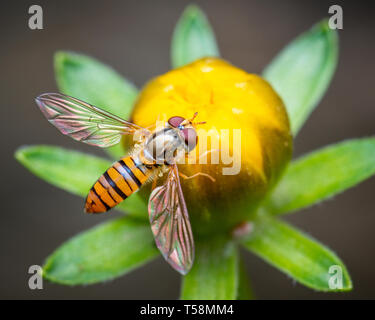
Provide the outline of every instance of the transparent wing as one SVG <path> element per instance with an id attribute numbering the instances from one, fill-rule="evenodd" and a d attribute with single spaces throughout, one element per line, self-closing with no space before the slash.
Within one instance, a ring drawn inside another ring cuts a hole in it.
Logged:
<path id="1" fill-rule="evenodd" d="M 154 189 L 150 196 L 148 209 L 151 226 L 157 246 L 169 264 L 177 271 L 184 275 L 190 270 L 194 259 L 194 241 L 190 223 L 188 213 L 180 184 L 177 166 L 172 164 L 167 180 L 164 185 Z"/>
<path id="2" fill-rule="evenodd" d="M 145 134 L 148 130 L 134 124 L 126 121 L 112 114 L 80 100 L 63 94 L 55 93 L 48 93 L 40 95 L 36 98 L 36 102 L 42 112 L 48 120 L 64 134 L 69 136 L 78 141 L 101 147 L 108 147 L 117 144 L 120 140 L 122 134 L 133 134 L 139 130 L 144 130 Z"/>

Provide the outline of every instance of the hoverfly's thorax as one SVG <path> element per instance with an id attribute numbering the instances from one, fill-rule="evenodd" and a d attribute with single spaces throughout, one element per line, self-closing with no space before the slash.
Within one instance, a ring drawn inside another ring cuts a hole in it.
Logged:
<path id="1" fill-rule="evenodd" d="M 158 164 L 169 164 L 173 163 L 178 151 L 184 148 L 184 141 L 181 135 L 177 129 L 166 127 L 162 129 L 155 132 L 145 141 L 143 151 L 143 155 L 147 161 L 154 162 Z"/>

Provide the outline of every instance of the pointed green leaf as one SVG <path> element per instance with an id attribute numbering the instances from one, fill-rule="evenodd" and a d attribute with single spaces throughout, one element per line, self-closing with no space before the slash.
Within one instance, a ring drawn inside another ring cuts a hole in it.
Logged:
<path id="1" fill-rule="evenodd" d="M 38 177 L 58 187 L 75 194 L 86 197 L 90 189 L 94 183 L 111 165 L 111 161 L 94 156 L 53 146 L 37 145 L 39 146 L 29 146 L 19 148 L 15 154 L 16 159 Z M 143 219 L 147 219 L 147 206 L 137 193 L 131 196 L 117 206 L 116 208 L 120 209 Z"/>
<path id="2" fill-rule="evenodd" d="M 149 226 L 137 220 L 132 220 L 129 216 L 104 223 L 90 230 L 77 235 L 65 243 L 55 251 L 52 255 L 48 257 L 43 270 L 44 277 L 51 281 L 67 285 L 91 284 L 109 280 L 127 273 L 151 260 L 153 258 L 157 256 L 159 252 L 154 245 L 154 240 Z"/>
<path id="3" fill-rule="evenodd" d="M 287 46 L 270 64 L 264 71 L 263 75 L 273 86 L 282 98 L 287 108 L 291 124 L 293 134 L 296 135 L 310 114 L 320 101 L 330 83 L 337 64 L 338 54 L 338 39 L 336 31 L 329 29 L 327 21 L 323 20 L 307 32 L 303 34 Z"/>
<path id="4" fill-rule="evenodd" d="M 275 189 L 265 201 L 260 210 L 275 214 L 280 214 L 293 212 L 297 210 L 311 205 L 333 196 L 359 183 L 375 174 L 375 138 L 370 138 L 354 139 L 332 145 L 306 155 L 290 164 L 286 171 L 285 175 Z"/>
<path id="5" fill-rule="evenodd" d="M 252 300 L 254 299 L 254 295 L 250 282 L 249 277 L 247 273 L 243 259 L 240 256 L 239 267 L 239 279 L 237 296 L 237 300 Z"/>
<path id="6" fill-rule="evenodd" d="M 80 99 L 103 109 L 125 119 L 129 117 L 138 92 L 134 85 L 122 77 L 111 68 L 90 57 L 83 55 L 70 52 L 57 52 L 55 55 L 55 73 L 58 86 L 61 92 Z M 114 157 L 118 158 L 124 155 L 124 151 L 120 143 L 115 146 L 107 149 Z"/>
<path id="7" fill-rule="evenodd" d="M 181 298 L 187 300 L 231 300 L 236 299 L 238 286 L 238 255 L 237 248 L 234 243 L 225 241 L 227 239 L 216 238 L 206 239 L 200 242 L 196 242 L 196 255 L 193 267 L 189 273 L 183 279 Z"/>
<path id="8" fill-rule="evenodd" d="M 270 217 L 262 217 L 254 222 L 254 232 L 251 237 L 244 241 L 244 246 L 251 251 L 272 265 L 293 278 L 302 284 L 313 289 L 321 291 L 348 291 L 352 289 L 352 285 L 350 277 L 346 268 L 342 261 L 329 249 L 310 237 L 285 223 Z"/>
<path id="9" fill-rule="evenodd" d="M 203 11 L 197 5 L 189 5 L 184 11 L 175 28 L 173 35 L 171 47 L 171 51 L 172 67 L 175 68 L 180 67 L 202 57 L 211 56 L 220 56 L 213 31 Z"/>

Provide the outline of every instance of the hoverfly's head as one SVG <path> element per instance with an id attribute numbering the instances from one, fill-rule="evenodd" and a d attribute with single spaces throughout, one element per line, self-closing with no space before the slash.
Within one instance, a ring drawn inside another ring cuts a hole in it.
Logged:
<path id="1" fill-rule="evenodd" d="M 189 152 L 195 148 L 198 140 L 198 137 L 195 128 L 195 126 L 200 124 L 204 124 L 206 122 L 193 122 L 197 115 L 197 111 L 191 119 L 186 119 L 182 117 L 178 116 L 176 116 L 169 118 L 168 123 L 171 127 L 178 129 L 179 129 L 181 134 L 184 139 L 186 150 Z"/>

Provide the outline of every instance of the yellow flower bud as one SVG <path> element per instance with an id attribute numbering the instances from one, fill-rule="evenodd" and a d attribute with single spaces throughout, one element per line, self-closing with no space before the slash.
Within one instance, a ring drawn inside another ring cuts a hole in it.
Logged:
<path id="1" fill-rule="evenodd" d="M 249 74 L 218 58 L 203 58 L 183 67 L 173 70 L 150 81 L 143 89 L 136 103 L 131 117 L 133 122 L 144 127 L 152 126 L 158 120 L 166 120 L 173 116 L 180 116 L 189 119 L 198 111 L 197 121 L 206 121 L 206 124 L 197 126 L 198 142 L 196 149 L 190 156 L 190 162 L 194 157 L 197 164 L 189 164 L 179 165 L 180 172 L 189 176 L 199 172 L 207 173 L 217 180 L 214 182 L 202 176 L 187 180 L 181 179 L 181 182 L 194 233 L 226 232 L 244 220 L 250 219 L 257 206 L 277 180 L 291 157 L 292 149 L 292 140 L 287 113 L 281 99 L 267 82 L 255 74 Z M 208 157 L 208 164 L 201 164 L 206 138 L 203 133 L 208 133 L 208 150 L 212 150 Z M 219 157 L 219 163 L 211 164 L 217 157 Z"/>

